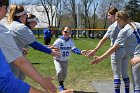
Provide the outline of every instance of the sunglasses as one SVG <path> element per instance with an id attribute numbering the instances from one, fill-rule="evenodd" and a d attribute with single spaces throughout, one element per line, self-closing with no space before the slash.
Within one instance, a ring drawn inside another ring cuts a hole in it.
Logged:
<path id="1" fill-rule="evenodd" d="M 68 31 L 62 31 L 65 33 L 71 33 Z"/>

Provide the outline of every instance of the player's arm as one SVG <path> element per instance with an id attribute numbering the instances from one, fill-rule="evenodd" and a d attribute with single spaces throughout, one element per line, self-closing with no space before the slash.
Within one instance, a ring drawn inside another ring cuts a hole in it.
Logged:
<path id="1" fill-rule="evenodd" d="M 120 45 L 116 44 L 117 45 L 114 45 L 109 49 L 102 55 L 98 57 L 97 57 L 93 60 L 92 60 L 91 64 L 96 64 L 103 60 L 104 59 L 109 56 L 119 48 L 120 48 Z"/>
<path id="2" fill-rule="evenodd" d="M 29 45 L 31 46 L 31 47 L 42 52 L 50 54 L 54 56 L 60 56 L 60 55 L 59 51 L 53 50 L 47 47 L 36 41 L 35 41 Z"/>
<path id="3" fill-rule="evenodd" d="M 73 47 L 72 52 L 76 54 L 81 55 L 81 50 L 78 48 L 74 48 Z"/>
<path id="4" fill-rule="evenodd" d="M 102 47 L 107 40 L 109 38 L 106 36 L 104 36 L 99 42 L 95 48 L 96 49 L 90 50 L 88 51 L 86 55 L 87 56 L 89 57 L 94 56 L 97 51 L 98 50 Z"/>
<path id="5" fill-rule="evenodd" d="M 48 90 L 48 88 L 51 92 L 56 93 L 56 88 L 53 83 L 49 80 L 45 79 L 33 66 L 25 57 L 22 56 L 13 61 L 14 64 L 22 71 L 28 76 L 32 79 L 39 83 L 47 92 Z"/>

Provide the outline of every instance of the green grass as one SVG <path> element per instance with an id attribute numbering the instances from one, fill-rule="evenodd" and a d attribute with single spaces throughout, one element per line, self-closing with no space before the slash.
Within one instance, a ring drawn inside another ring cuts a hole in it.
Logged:
<path id="1" fill-rule="evenodd" d="M 77 55 L 73 53 L 71 54 L 69 61 L 69 65 L 67 78 L 65 83 L 66 87 L 73 88 L 81 90 L 87 88 L 87 83 L 89 84 L 92 82 L 90 81 L 99 80 L 112 80 L 112 73 L 110 61 L 110 57 L 107 58 L 97 65 L 90 65 L 90 61 L 92 60 L 86 57 L 81 55 Z M 55 76 L 55 70 L 52 58 L 53 57 L 49 55 L 38 51 L 36 51 L 31 48 L 30 47 L 30 51 L 27 57 L 30 59 L 35 67 L 42 75 L 47 76 Z M 89 50 L 90 49 L 94 49 L 97 44 L 99 41 L 99 39 L 98 39 L 80 38 L 76 40 L 74 40 L 74 42 L 77 48 Z M 106 41 L 108 42 L 98 51 L 97 55 L 101 55 L 103 53 L 108 49 L 110 45 L 110 41 Z M 36 83 L 30 79 L 28 78 L 27 77 L 25 81 L 26 81 L 35 87 L 40 88 L 38 89 L 42 88 Z M 43 38 L 42 38 L 37 41 L 40 41 L 42 44 L 43 42 Z M 52 38 L 52 43 L 53 43 L 56 38 Z M 58 84 L 56 80 L 54 82 L 58 87 Z M 88 88 L 87 90 L 89 90 Z"/>

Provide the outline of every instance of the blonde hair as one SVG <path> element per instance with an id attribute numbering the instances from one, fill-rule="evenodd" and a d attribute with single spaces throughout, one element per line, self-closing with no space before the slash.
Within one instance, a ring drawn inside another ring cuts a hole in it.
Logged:
<path id="1" fill-rule="evenodd" d="M 117 19 L 115 20 L 123 20 L 127 22 L 130 22 L 130 18 L 128 13 L 124 11 L 118 11 L 116 14 L 115 18 Z"/>
<path id="2" fill-rule="evenodd" d="M 130 20 L 130 17 L 128 13 L 124 11 L 120 11 L 116 13 L 116 20 L 123 20 L 127 22 L 133 29 L 137 29 L 135 28 L 138 27 L 135 23 Z M 131 23 L 131 22 L 134 24 L 133 26 Z M 135 24 L 136 27 L 134 27 Z"/>
<path id="3" fill-rule="evenodd" d="M 10 10 L 9 15 L 7 21 L 8 19 L 8 23 L 10 23 L 14 21 L 19 19 L 20 17 L 21 16 L 17 16 L 14 14 L 19 13 L 24 11 L 24 7 L 23 6 L 19 6 L 15 4 L 10 6 Z"/>

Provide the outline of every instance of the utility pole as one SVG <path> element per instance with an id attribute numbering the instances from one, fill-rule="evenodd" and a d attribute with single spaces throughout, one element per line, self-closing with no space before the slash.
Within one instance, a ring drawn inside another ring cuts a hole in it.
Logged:
<path id="1" fill-rule="evenodd" d="M 79 37 L 79 33 L 78 28 L 80 27 L 79 24 L 80 23 L 79 12 L 80 6 L 78 1 L 77 8 L 77 40 Z"/>

